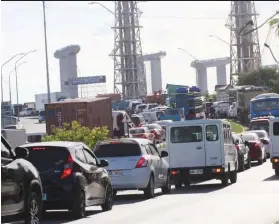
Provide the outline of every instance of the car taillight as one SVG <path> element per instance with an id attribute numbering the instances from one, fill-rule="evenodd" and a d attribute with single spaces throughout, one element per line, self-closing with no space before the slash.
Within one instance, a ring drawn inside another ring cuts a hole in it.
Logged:
<path id="1" fill-rule="evenodd" d="M 71 175 L 73 167 L 73 160 L 70 154 L 69 156 L 65 164 L 64 163 L 64 168 L 63 172 L 61 176 L 61 179 L 65 179 L 67 177 Z"/>
<path id="2" fill-rule="evenodd" d="M 236 143 L 235 146 L 238 151 L 239 149 L 239 147 Z"/>
<path id="3" fill-rule="evenodd" d="M 139 168 L 146 167 L 148 163 L 148 160 L 143 157 L 137 162 L 137 163 L 135 167 L 135 168 Z"/>

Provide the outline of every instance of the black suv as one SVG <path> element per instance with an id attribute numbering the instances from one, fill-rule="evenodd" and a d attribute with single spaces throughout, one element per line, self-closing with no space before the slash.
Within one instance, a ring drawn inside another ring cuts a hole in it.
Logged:
<path id="1" fill-rule="evenodd" d="M 67 209 L 71 211 L 75 218 L 81 218 L 85 216 L 85 206 L 101 205 L 103 211 L 111 210 L 113 205 L 113 189 L 107 172 L 103 167 L 109 166 L 107 160 L 98 160 L 92 151 L 84 144 L 80 142 L 69 142 L 57 141 L 55 142 L 44 142 L 28 144 L 21 146 L 29 150 L 29 155 L 27 158 L 39 171 L 42 182 L 43 190 L 43 202 L 44 200 L 43 212 L 49 209 Z"/>
<path id="2" fill-rule="evenodd" d="M 25 159 L 28 155 L 28 150 L 23 148 L 18 147 L 13 150 L 5 138 L 1 134 L 1 205 L 1 216 L 2 222 L 20 221 L 24 220 L 26 224 L 32 224 L 34 223 L 39 224 L 42 205 L 42 186 L 38 171 L 32 164 Z"/>

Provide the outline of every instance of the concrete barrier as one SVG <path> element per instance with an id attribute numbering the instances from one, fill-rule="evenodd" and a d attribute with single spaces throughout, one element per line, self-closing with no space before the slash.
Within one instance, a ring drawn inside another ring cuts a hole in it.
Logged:
<path id="1" fill-rule="evenodd" d="M 18 120 L 17 117 L 4 115 L 1 115 L 1 127 L 2 129 L 7 126 L 10 125 L 16 125 L 18 124 Z"/>

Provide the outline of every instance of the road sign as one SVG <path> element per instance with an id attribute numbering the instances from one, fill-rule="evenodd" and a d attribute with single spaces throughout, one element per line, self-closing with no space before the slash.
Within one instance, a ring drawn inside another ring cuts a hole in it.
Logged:
<path id="1" fill-rule="evenodd" d="M 90 76 L 86 77 L 81 77 L 69 78 L 69 83 L 72 85 L 76 85 L 93 84 L 102 83 L 106 83 L 106 76 Z"/>

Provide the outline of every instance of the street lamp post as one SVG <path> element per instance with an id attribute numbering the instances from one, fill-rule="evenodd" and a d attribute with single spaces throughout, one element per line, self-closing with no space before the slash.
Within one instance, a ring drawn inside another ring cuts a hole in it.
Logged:
<path id="1" fill-rule="evenodd" d="M 101 3 L 94 1 L 87 4 L 92 4 L 90 5 L 95 4 L 97 4 L 104 8 L 105 9 L 112 14 L 115 15 L 115 13 L 111 10 L 105 6 Z"/>
<path id="2" fill-rule="evenodd" d="M 17 104 L 19 104 L 18 88 L 18 84 L 17 71 L 17 63 L 26 56 L 30 53 L 36 52 L 38 50 L 31 50 L 33 51 L 29 51 L 24 54 L 23 55 L 23 56 L 18 59 L 15 63 L 15 69 L 14 67 L 16 79 L 16 92 L 17 100 Z M 19 107 L 17 107 L 17 111 L 18 119 L 19 121 L 19 114 L 18 116 L 19 112 Z"/>
<path id="3" fill-rule="evenodd" d="M 11 76 L 12 72 L 16 71 L 15 70 L 14 68 L 11 72 L 10 70 L 9 77 L 9 97 L 10 103 L 12 103 L 11 88 Z M 17 65 L 17 68 L 23 64 L 28 63 L 25 61 Z"/>
<path id="4" fill-rule="evenodd" d="M 44 28 L 44 34 L 45 50 L 45 58 L 46 68 L 47 84 L 47 91 L 48 99 L 48 103 L 51 103 L 50 90 L 49 74 L 49 70 L 48 55 L 47 42 L 47 38 L 46 21 L 45 5 L 45 1 L 42 1 L 43 5 L 43 12 Z"/>
<path id="5" fill-rule="evenodd" d="M 5 65 L 9 62 L 16 57 L 20 55 L 22 55 L 25 53 L 19 53 L 17 54 L 16 54 L 13 56 L 11 58 L 1 65 L 1 102 L 3 102 L 3 77 L 2 70 Z"/>

